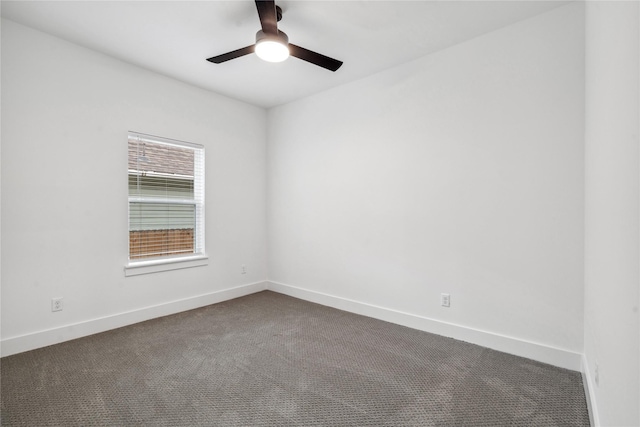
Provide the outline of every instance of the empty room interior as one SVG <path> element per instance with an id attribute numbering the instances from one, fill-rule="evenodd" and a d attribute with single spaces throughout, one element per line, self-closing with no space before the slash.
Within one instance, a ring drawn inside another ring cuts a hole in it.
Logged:
<path id="1" fill-rule="evenodd" d="M 640 426 L 640 2 L 634 1 L 288 1 L 186 2 L 1 1 L 1 392 L 3 425 L 395 425 Z M 280 63 L 260 59 L 260 46 L 283 41 L 290 57 Z M 161 234 L 164 250 L 151 248 Z"/>

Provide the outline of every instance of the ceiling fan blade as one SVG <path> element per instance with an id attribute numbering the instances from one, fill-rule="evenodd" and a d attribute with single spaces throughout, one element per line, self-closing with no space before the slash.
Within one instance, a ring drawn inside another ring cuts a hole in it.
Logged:
<path id="1" fill-rule="evenodd" d="M 289 42 L 289 47 L 290 55 L 306 61 L 324 68 L 334 72 L 342 66 L 343 62 L 309 50 L 290 43 Z"/>
<path id="2" fill-rule="evenodd" d="M 232 51 L 227 53 L 212 57 L 206 60 L 217 64 L 224 62 L 246 55 L 253 53 L 255 50 L 255 45 L 251 45 L 243 48 Z"/>
<path id="3" fill-rule="evenodd" d="M 263 32 L 267 34 L 278 34 L 277 23 L 277 15 L 275 1 L 273 0 L 255 0 L 256 5 Z"/>

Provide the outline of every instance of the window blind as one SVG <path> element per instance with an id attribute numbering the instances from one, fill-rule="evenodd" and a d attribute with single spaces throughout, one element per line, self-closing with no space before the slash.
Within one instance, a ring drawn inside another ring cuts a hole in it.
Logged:
<path id="1" fill-rule="evenodd" d="M 129 237 L 129 260 L 135 260 L 164 257 L 171 258 L 178 256 L 198 254 L 204 255 L 204 148 L 200 145 L 137 133 L 129 131 L 128 140 Z"/>

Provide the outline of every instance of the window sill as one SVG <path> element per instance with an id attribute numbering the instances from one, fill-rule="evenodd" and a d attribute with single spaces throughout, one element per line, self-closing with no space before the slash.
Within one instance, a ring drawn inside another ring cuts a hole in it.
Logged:
<path id="1" fill-rule="evenodd" d="M 131 276 L 147 274 L 166 271 L 182 269 L 209 265 L 208 264 L 208 257 L 205 255 L 195 255 L 191 256 L 175 258 L 169 258 L 139 261 L 131 261 L 124 267 L 125 277 Z"/>

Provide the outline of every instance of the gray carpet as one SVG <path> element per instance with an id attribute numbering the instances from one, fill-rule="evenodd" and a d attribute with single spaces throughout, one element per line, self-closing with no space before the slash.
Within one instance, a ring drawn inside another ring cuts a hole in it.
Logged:
<path id="1" fill-rule="evenodd" d="M 5 426 L 492 426 L 589 426 L 589 421 L 580 374 L 462 342 L 318 305 L 268 291 L 1 359 L 1 420 Z"/>

